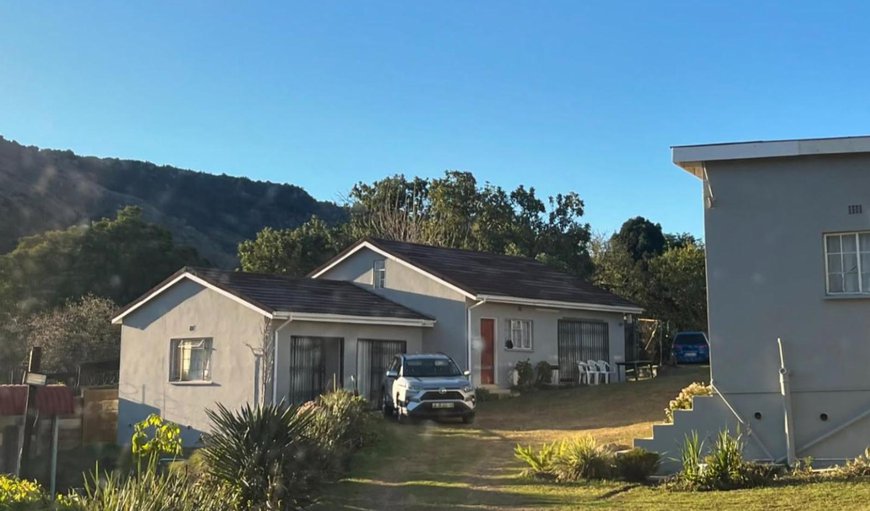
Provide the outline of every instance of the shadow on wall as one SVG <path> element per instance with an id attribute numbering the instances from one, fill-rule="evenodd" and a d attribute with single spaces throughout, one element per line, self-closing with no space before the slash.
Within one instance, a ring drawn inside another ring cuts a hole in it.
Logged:
<path id="1" fill-rule="evenodd" d="M 124 318 L 124 326 L 133 328 L 143 330 L 185 301 L 204 291 L 206 289 L 198 284 L 188 280 L 184 280 L 167 290 L 157 299 L 151 301 L 147 307 L 142 307 Z"/>
<path id="2" fill-rule="evenodd" d="M 135 424 L 145 419 L 150 415 L 155 413 L 164 416 L 163 412 L 156 407 L 141 403 L 134 402 L 127 399 L 120 398 L 118 405 L 118 426 L 117 441 L 118 445 L 128 448 L 131 443 L 131 439 Z M 181 435 L 184 448 L 198 447 L 202 445 L 202 438 L 203 432 L 197 429 L 181 424 Z"/>

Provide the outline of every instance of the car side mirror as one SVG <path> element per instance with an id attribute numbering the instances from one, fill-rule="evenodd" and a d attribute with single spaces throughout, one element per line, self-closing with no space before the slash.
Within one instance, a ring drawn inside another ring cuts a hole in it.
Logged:
<path id="1" fill-rule="evenodd" d="M 387 378 L 394 378 L 392 379 L 398 378 L 398 371 L 388 370 L 385 374 Z"/>
<path id="2" fill-rule="evenodd" d="M 464 372 L 463 370 L 463 374 L 465 377 L 469 377 L 471 373 L 470 372 L 469 370 L 465 370 Z"/>

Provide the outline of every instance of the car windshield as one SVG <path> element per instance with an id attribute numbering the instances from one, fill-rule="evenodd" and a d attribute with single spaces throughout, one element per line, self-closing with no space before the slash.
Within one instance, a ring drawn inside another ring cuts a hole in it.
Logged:
<path id="1" fill-rule="evenodd" d="M 707 342 L 703 334 L 698 333 L 694 334 L 681 334 L 677 336 L 674 342 L 675 345 L 690 346 L 697 346 L 706 345 Z"/>
<path id="2" fill-rule="evenodd" d="M 452 360 L 445 358 L 434 358 L 430 359 L 410 359 L 405 361 L 403 376 L 422 377 L 451 376 L 458 376 L 462 374 L 459 369 Z"/>

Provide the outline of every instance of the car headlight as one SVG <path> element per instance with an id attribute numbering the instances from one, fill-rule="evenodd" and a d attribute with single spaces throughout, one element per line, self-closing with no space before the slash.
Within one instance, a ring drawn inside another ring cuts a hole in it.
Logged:
<path id="1" fill-rule="evenodd" d="M 420 387 L 412 384 L 407 387 L 407 392 L 410 393 L 414 393 L 414 394 L 422 392 L 423 389 Z"/>
<path id="2" fill-rule="evenodd" d="M 468 385 L 464 387 L 463 388 L 462 390 L 467 393 L 473 392 L 474 388 L 470 385 Z"/>

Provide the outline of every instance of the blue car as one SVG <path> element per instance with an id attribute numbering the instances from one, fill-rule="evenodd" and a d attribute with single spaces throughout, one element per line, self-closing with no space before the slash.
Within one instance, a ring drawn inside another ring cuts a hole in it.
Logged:
<path id="1" fill-rule="evenodd" d="M 673 359 L 676 363 L 709 363 L 709 345 L 705 332 L 678 332 L 674 338 L 671 352 Z"/>

